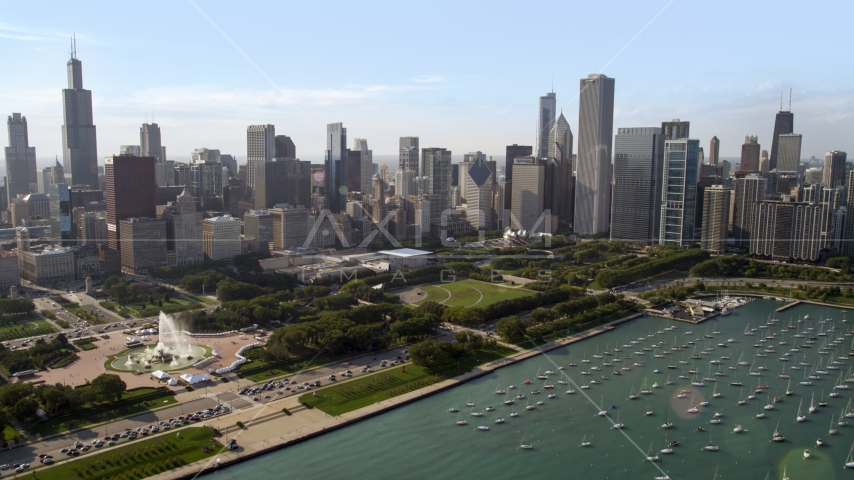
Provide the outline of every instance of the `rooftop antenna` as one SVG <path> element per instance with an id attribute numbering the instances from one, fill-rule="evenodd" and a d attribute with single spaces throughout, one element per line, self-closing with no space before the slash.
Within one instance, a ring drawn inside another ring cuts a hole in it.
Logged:
<path id="1" fill-rule="evenodd" d="M 76 60 L 76 34 L 77 33 L 73 34 L 72 45 L 72 58 L 75 58 Z"/>
<path id="2" fill-rule="evenodd" d="M 780 109 L 780 111 L 782 111 L 783 97 L 783 92 L 781 92 Z"/>
<path id="3" fill-rule="evenodd" d="M 789 112 L 791 112 L 792 93 L 792 88 L 790 86 L 790 90 L 789 107 Z"/>

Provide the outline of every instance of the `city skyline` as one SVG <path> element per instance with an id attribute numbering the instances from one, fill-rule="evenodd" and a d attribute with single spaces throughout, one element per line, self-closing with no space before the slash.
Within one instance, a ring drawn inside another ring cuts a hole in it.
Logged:
<path id="1" fill-rule="evenodd" d="M 186 53 L 164 52 L 164 68 L 178 68 L 181 62 L 213 61 L 213 55 L 223 56 L 222 67 L 231 73 L 218 80 L 190 81 L 146 72 L 124 75 L 139 47 L 133 40 L 147 32 L 105 25 L 114 11 L 97 12 L 85 6 L 67 18 L 48 12 L 38 25 L 28 24 L 32 6 L 9 4 L 6 23 L 0 25 L 0 43 L 10 55 L 10 62 L 28 65 L 17 75 L 0 80 L 0 103 L 6 106 L 6 115 L 16 111 L 29 118 L 30 144 L 37 147 L 39 167 L 53 165 L 47 161 L 63 153 L 57 126 L 62 124 L 62 109 L 56 100 L 64 72 L 58 62 L 68 62 L 68 38 L 77 31 L 78 57 L 86 64 L 86 88 L 92 90 L 95 123 L 98 127 L 98 162 L 119 151 L 119 145 L 133 144 L 141 123 L 158 122 L 171 159 L 185 160 L 194 149 L 205 146 L 232 153 L 242 162 L 246 160 L 245 127 L 252 124 L 274 124 L 300 146 L 300 158 L 318 163 L 324 158 L 324 124 L 342 122 L 358 136 L 370 139 L 377 163 L 392 163 L 383 157 L 396 154 L 399 136 L 418 134 L 423 144 L 442 145 L 454 152 L 479 150 L 499 157 L 507 144 L 534 145 L 537 119 L 531 116 L 537 97 L 553 88 L 573 131 L 577 131 L 575 81 L 599 70 L 622 81 L 616 94 L 614 128 L 653 126 L 674 117 L 693 122 L 692 135 L 706 145 L 713 135 L 721 139 L 721 157 L 738 157 L 742 137 L 757 134 L 762 145 L 770 145 L 781 92 L 794 88 L 792 112 L 798 115 L 797 133 L 803 134 L 802 156 L 821 158 L 827 150 L 854 151 L 846 134 L 854 124 L 849 108 L 854 101 L 854 91 L 837 81 L 809 73 L 819 71 L 820 59 L 802 55 L 800 73 L 758 66 L 738 58 L 738 46 L 694 37 L 689 52 L 699 58 L 714 51 L 729 62 L 724 65 L 705 65 L 691 73 L 673 74 L 671 82 L 655 82 L 657 68 L 649 68 L 645 49 L 665 40 L 682 17 L 700 15 L 734 29 L 755 10 L 783 22 L 789 14 L 739 4 L 745 19 L 725 15 L 726 9 L 674 3 L 661 12 L 666 3 L 645 2 L 641 5 L 626 5 L 618 16 L 599 7 L 576 5 L 561 7 L 582 15 L 606 15 L 624 33 L 587 50 L 572 67 L 554 66 L 554 71 L 524 78 L 497 78 L 489 73 L 500 66 L 498 51 L 507 46 L 511 55 L 520 55 L 533 44 L 526 40 L 514 46 L 501 39 L 470 67 L 454 55 L 443 66 L 392 74 L 384 63 L 372 68 L 349 68 L 347 80 L 332 80 L 313 62 L 329 48 L 328 39 L 295 53 L 292 66 L 308 70 L 295 81 L 270 56 L 276 41 L 267 46 L 242 31 L 267 39 L 260 29 L 240 30 L 248 17 L 225 6 L 201 5 L 201 9 L 262 71 L 257 70 L 191 5 L 181 6 L 164 26 L 177 22 L 193 23 L 208 32 L 211 45 L 203 45 L 182 33 L 170 32 L 154 43 L 187 41 Z M 429 64 L 436 52 L 417 42 L 412 46 L 420 64 Z M 762 52 L 770 63 L 792 59 L 787 48 Z M 349 48 L 356 50 L 382 40 L 384 33 L 374 33 Z M 841 36 L 834 42 L 822 42 L 822 48 L 846 49 L 852 41 Z M 445 29 L 474 16 L 473 7 L 465 7 Z M 809 49 L 816 38 L 798 35 L 798 48 Z M 758 33 L 748 33 L 742 43 L 764 45 Z M 314 7 L 300 5 L 292 14 L 310 16 Z M 460 123 L 463 111 L 486 120 Z M 806 13 L 807 19 L 822 17 L 822 7 Z M 539 46 L 532 59 L 555 52 Z M 148 37 L 137 44 L 152 48 Z M 655 19 L 635 40 L 631 37 Z M 108 46 L 121 33 L 123 42 Z M 404 49 L 408 42 L 388 49 Z M 345 8 L 341 15 L 357 14 Z M 353 60 L 340 59 L 345 67 Z"/>

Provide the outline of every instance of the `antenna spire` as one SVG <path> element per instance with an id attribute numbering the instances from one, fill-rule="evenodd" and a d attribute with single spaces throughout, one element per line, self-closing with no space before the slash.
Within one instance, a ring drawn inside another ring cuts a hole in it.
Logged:
<path id="1" fill-rule="evenodd" d="M 782 111 L 783 97 L 783 92 L 781 92 L 780 109 L 780 111 Z"/>
<path id="2" fill-rule="evenodd" d="M 789 107 L 789 112 L 791 112 L 792 93 L 792 88 L 790 86 L 790 90 Z"/>

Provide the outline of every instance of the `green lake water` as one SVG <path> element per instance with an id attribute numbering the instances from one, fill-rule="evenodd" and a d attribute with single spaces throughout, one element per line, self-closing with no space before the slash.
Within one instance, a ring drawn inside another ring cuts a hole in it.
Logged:
<path id="1" fill-rule="evenodd" d="M 843 324 L 843 310 L 802 304 L 778 314 L 773 311 L 784 304 L 773 300 L 758 300 L 734 310 L 732 314 L 696 325 L 645 316 L 592 338 L 504 368 L 450 390 L 325 435 L 210 474 L 221 479 L 302 477 L 326 479 L 527 478 L 650 479 L 667 474 L 673 479 L 712 479 L 717 468 L 720 479 L 782 479 L 784 465 L 791 479 L 854 479 L 854 469 L 843 468 L 854 439 L 854 417 L 849 427 L 836 426 L 836 421 L 854 396 L 854 382 L 835 399 L 828 396 L 854 364 L 854 357 L 848 357 L 853 338 L 843 334 L 854 327 L 854 319 Z M 838 365 L 810 386 L 799 385 L 811 369 L 838 360 Z M 656 453 L 665 447 L 665 439 L 680 442 L 671 455 L 658 453 L 659 462 L 645 461 L 649 449 Z M 556 383 L 562 378 L 581 386 L 603 375 L 609 378 L 585 390 L 573 385 L 576 394 L 565 394 L 569 386 Z M 508 391 L 509 398 L 521 393 L 527 396 L 509 407 L 495 390 L 515 384 L 519 388 Z M 770 315 L 779 321 L 751 336 L 742 335 L 748 322 L 752 328 L 765 324 Z M 697 381 L 709 376 L 718 382 L 692 387 L 691 368 L 698 370 Z M 819 354 L 821 345 L 839 337 L 842 342 L 826 355 Z M 760 382 L 769 386 L 741 407 L 736 403 L 752 394 Z M 556 388 L 547 391 L 536 373 L 554 370 L 547 382 Z M 651 393 L 630 401 L 630 391 L 639 392 L 645 380 Z M 446 411 L 456 406 L 468 425 L 455 426 L 458 414 Z M 706 399 L 710 403 L 694 415 L 686 410 Z M 788 380 L 777 377 L 783 372 L 791 376 L 792 396 L 785 396 Z M 471 417 L 467 401 L 473 401 L 483 417 Z M 749 375 L 750 366 L 737 366 L 739 358 L 754 366 L 761 376 Z M 785 442 L 771 442 L 777 423 Z M 800 348 L 811 334 L 817 339 L 810 349 Z M 806 421 L 795 422 L 800 401 Z M 697 360 L 690 357 L 708 347 L 714 349 Z M 528 401 L 545 403 L 532 410 L 524 409 Z M 778 360 L 793 348 L 799 348 L 786 362 Z M 832 414 L 838 435 L 828 435 Z M 754 344 L 771 333 L 774 337 L 755 349 Z M 814 393 L 817 413 L 807 412 Z M 523 437 L 534 449 L 518 449 Z M 720 424 L 710 424 L 716 413 L 723 413 Z M 661 429 L 666 417 L 675 425 L 670 429 Z M 769 402 L 781 397 L 771 410 L 762 409 Z M 609 418 L 598 416 L 600 401 Z M 711 441 L 719 451 L 702 450 Z M 612 428 L 617 420 L 626 424 L 622 430 Z M 728 356 L 718 367 L 709 361 Z M 608 348 L 613 355 L 593 358 Z M 823 393 L 827 407 L 817 407 Z M 598 372 L 589 369 L 611 361 Z M 774 353 L 755 355 L 773 346 Z M 715 384 L 722 397 L 713 399 Z M 585 434 L 590 447 L 580 447 Z M 479 425 L 489 426 L 489 432 L 475 429 Z M 804 449 L 811 451 L 811 458 L 803 459 Z M 806 334 L 802 339 L 792 337 L 799 331 Z M 746 431 L 732 433 L 738 424 Z M 744 387 L 730 386 L 731 382 L 742 382 Z M 684 390 L 689 390 L 685 398 L 676 398 Z M 689 345 L 674 352 L 670 347 Z M 818 323 L 829 316 L 834 322 Z M 826 443 L 816 448 L 818 437 Z M 717 346 L 732 338 L 727 347 Z M 811 364 L 794 370 L 801 362 Z M 807 314 L 810 320 L 796 323 Z M 790 320 L 797 329 L 787 329 Z M 651 347 L 663 341 L 662 349 Z M 503 416 L 504 424 L 493 422 Z M 669 376 L 674 385 L 665 385 Z M 725 376 L 713 375 L 719 369 Z M 764 411 L 765 418 L 754 417 Z"/>

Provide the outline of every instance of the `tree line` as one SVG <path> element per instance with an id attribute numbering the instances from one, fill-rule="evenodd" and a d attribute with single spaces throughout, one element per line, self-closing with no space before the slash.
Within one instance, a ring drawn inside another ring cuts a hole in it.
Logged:
<path id="1" fill-rule="evenodd" d="M 126 391 L 126 384 L 116 374 L 101 374 L 93 379 L 91 383 L 74 388 L 60 384 L 35 386 L 31 383 L 15 383 L 3 385 L 0 389 L 0 405 L 11 417 L 21 421 L 33 421 L 37 419 L 37 411 L 40 407 L 50 415 L 78 410 L 90 405 L 119 401 Z"/>
<path id="2" fill-rule="evenodd" d="M 618 268 L 600 271 L 596 276 L 596 282 L 604 288 L 610 288 L 631 283 L 673 270 L 687 269 L 693 267 L 699 263 L 710 258 L 709 252 L 704 250 L 688 250 L 674 253 L 640 264 L 625 268 Z"/>

